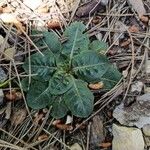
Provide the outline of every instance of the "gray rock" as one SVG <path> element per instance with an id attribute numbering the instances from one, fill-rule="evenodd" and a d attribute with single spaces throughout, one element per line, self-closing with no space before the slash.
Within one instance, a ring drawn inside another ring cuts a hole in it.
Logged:
<path id="1" fill-rule="evenodd" d="M 144 150 L 144 141 L 142 133 L 140 129 L 128 127 L 121 126 L 114 124 L 113 125 L 113 137 L 112 146 L 112 150 Z"/>
<path id="2" fill-rule="evenodd" d="M 3 83 L 7 78 L 7 76 L 2 68 L 0 66 L 0 83 Z"/>
<path id="3" fill-rule="evenodd" d="M 137 126 L 138 128 L 142 128 L 144 125 L 149 124 L 150 124 L 150 93 L 146 93 L 148 94 L 145 94 L 141 96 L 137 97 L 137 98 L 136 102 L 129 107 L 124 107 L 124 104 L 123 103 L 116 107 L 116 108 L 113 113 L 114 118 L 116 118 L 122 125 L 133 126 Z"/>
<path id="4" fill-rule="evenodd" d="M 103 119 L 103 117 L 99 115 L 97 115 L 93 117 L 91 126 L 91 130 L 90 143 L 93 147 L 98 146 L 98 144 L 102 143 L 103 142 L 105 138 L 104 134 L 103 121 L 102 117 Z"/>
<path id="5" fill-rule="evenodd" d="M 148 125 L 144 125 L 143 128 L 143 132 L 145 136 L 149 136 L 150 138 L 150 124 L 146 124 Z"/>
<path id="6" fill-rule="evenodd" d="M 109 0 L 102 0 L 100 1 L 102 5 L 106 6 L 108 4 Z"/>

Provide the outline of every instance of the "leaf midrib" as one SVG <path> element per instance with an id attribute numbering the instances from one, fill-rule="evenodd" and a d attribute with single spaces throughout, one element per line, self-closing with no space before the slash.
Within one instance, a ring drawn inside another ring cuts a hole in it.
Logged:
<path id="1" fill-rule="evenodd" d="M 99 64 L 100 63 L 97 64 L 87 65 L 76 67 L 73 68 L 73 70 L 85 69 L 88 68 L 92 67 L 99 66 L 106 64 L 107 63 L 103 63 Z"/>

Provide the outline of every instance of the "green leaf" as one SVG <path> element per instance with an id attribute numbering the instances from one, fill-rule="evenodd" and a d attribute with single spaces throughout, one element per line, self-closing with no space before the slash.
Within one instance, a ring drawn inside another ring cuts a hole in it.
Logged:
<path id="1" fill-rule="evenodd" d="M 72 77 L 72 81 L 73 85 L 71 89 L 67 91 L 64 95 L 64 99 L 67 106 L 72 113 L 74 115 L 80 117 L 88 117 L 91 113 L 93 109 L 93 103 L 94 97 L 90 90 L 88 88 L 86 83 L 81 80 L 77 80 Z"/>
<path id="2" fill-rule="evenodd" d="M 38 82 L 34 82 L 34 84 L 31 84 L 30 88 L 27 94 L 27 103 L 29 106 L 30 107 L 34 109 L 40 109 L 44 108 L 48 105 L 52 104 L 53 102 L 54 96 L 51 95 L 49 90 L 48 87 L 48 82 L 42 82 L 36 81 Z"/>
<path id="3" fill-rule="evenodd" d="M 92 51 L 88 51 L 74 57 L 72 61 L 73 70 L 76 75 L 82 79 L 88 82 L 96 82 L 100 81 L 101 76 L 104 74 L 105 74 L 107 68 L 109 63 L 108 62 L 107 58 L 106 57 L 102 55 L 98 55 L 98 53 Z"/>
<path id="4" fill-rule="evenodd" d="M 85 25 L 80 22 L 75 22 L 71 24 L 65 31 L 63 35 L 63 36 L 67 38 L 67 41 L 63 43 L 63 48 L 62 53 L 66 55 L 70 56 L 71 59 L 72 57 L 72 56 L 81 52 L 81 51 L 88 50 L 89 40 L 88 35 L 86 33 L 82 33 L 84 32 L 86 28 L 85 29 Z"/>
<path id="5" fill-rule="evenodd" d="M 52 105 L 51 116 L 57 119 L 62 118 L 67 114 L 68 109 L 65 104 L 64 101 L 61 96 L 57 98 L 56 98 L 53 103 Z"/>
<path id="6" fill-rule="evenodd" d="M 60 53 L 61 47 L 61 43 L 57 35 L 53 32 L 51 32 L 45 31 L 44 33 L 43 31 L 44 39 L 44 40 L 51 51 L 55 54 L 58 53 L 56 54 Z"/>
<path id="7" fill-rule="evenodd" d="M 26 59 L 24 65 L 23 63 L 23 67 L 26 73 L 29 73 L 30 68 L 28 67 L 31 67 L 31 74 L 33 74 L 33 76 L 32 77 L 37 80 L 44 81 L 48 81 L 53 74 L 56 70 L 57 68 L 55 62 L 56 64 L 55 59 L 51 53 L 51 52 L 47 50 L 41 53 L 43 53 L 43 55 L 42 55 L 39 53 L 34 54 L 30 57 L 31 65 L 29 62 L 29 58 Z"/>
<path id="8" fill-rule="evenodd" d="M 59 95 L 64 93 L 70 89 L 72 85 L 71 79 L 71 75 L 65 73 L 61 71 L 57 72 L 56 72 L 52 78 L 50 80 L 49 84 L 49 88 L 51 92 L 51 94 L 55 95 Z"/>
<path id="9" fill-rule="evenodd" d="M 90 50 L 102 53 L 103 55 L 105 53 L 108 47 L 107 43 L 103 42 L 104 41 L 95 40 L 94 41 L 90 43 L 89 48 Z"/>
<path id="10" fill-rule="evenodd" d="M 109 65 L 109 66 L 105 74 L 101 77 L 101 81 L 103 81 L 104 85 L 104 89 L 108 89 L 109 90 L 113 88 L 118 82 L 121 78 L 122 75 L 121 74 L 113 65 Z"/>
<path id="11" fill-rule="evenodd" d="M 27 78 L 22 79 L 21 83 L 23 91 L 27 92 L 28 91 L 30 86 L 29 81 L 29 77 L 25 77 Z M 35 82 L 33 80 L 32 78 L 32 82 Z"/>

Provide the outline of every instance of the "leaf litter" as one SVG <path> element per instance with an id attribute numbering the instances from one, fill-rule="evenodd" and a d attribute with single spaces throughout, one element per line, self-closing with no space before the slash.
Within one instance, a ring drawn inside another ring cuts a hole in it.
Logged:
<path id="1" fill-rule="evenodd" d="M 1 11 L 1 17 L 6 16 L 6 21 L 2 22 L 0 31 L 2 38 L 1 42 L 2 42 L 0 54 L 0 66 L 6 75 L 0 83 L 0 88 L 4 94 L 3 103 L 0 107 L 0 118 L 2 123 L 0 130 L 0 145 L 4 150 L 11 146 L 13 148 L 18 149 L 22 148 L 31 149 L 70 149 L 73 144 L 77 145 L 82 149 L 99 149 L 101 148 L 110 149 L 112 144 L 112 123 L 118 123 L 112 115 L 117 105 L 123 104 L 126 110 L 136 106 L 137 102 L 137 98 L 144 94 L 149 93 L 149 54 L 149 12 L 150 4 L 148 0 L 136 2 L 134 0 L 120 1 L 107 1 L 94 6 L 96 8 L 92 13 L 87 9 L 89 6 L 86 0 L 80 2 L 76 13 L 72 13 L 72 21 L 82 21 L 86 26 L 86 30 L 90 39 L 98 40 L 106 42 L 108 46 L 106 51 L 103 52 L 108 56 L 110 61 L 120 72 L 124 72 L 126 74 L 121 82 L 118 83 L 114 88 L 109 91 L 104 90 L 103 88 L 95 87 L 96 82 L 93 89 L 91 88 L 95 98 L 93 114 L 84 119 L 73 116 L 70 125 L 72 130 L 66 130 L 66 117 L 60 120 L 59 126 L 52 125 L 54 119 L 48 116 L 53 108 L 49 108 L 49 111 L 39 110 L 31 110 L 26 103 L 26 93 L 23 93 L 22 85 L 20 81 L 25 77 L 29 78 L 27 84 L 30 85 L 32 76 L 34 78 L 36 74 L 32 74 L 30 69 L 31 65 L 29 65 L 29 76 L 26 75 L 21 67 L 24 62 L 25 58 L 29 57 L 29 61 L 32 61 L 32 54 L 38 51 L 42 53 L 46 45 L 38 45 L 38 49 L 34 44 L 36 41 L 42 39 L 41 34 L 35 34 L 34 37 L 31 33 L 31 29 L 35 27 L 41 31 L 49 29 L 53 29 L 58 38 L 62 43 L 68 40 L 60 36 L 69 22 L 71 12 L 73 7 L 70 6 L 75 3 L 72 1 L 57 1 L 57 6 L 53 3 L 49 4 L 44 0 L 38 9 L 34 10 L 26 7 L 20 0 L 18 1 L 9 0 L 7 4 L 3 0 Z M 100 132 L 93 146 L 89 141 L 91 140 L 91 127 L 94 123 L 92 120 L 95 115 L 101 116 L 103 128 L 97 130 L 103 130 L 104 136 L 104 140 L 98 141 L 102 135 Z M 22 107 L 27 113 L 21 122 L 14 127 L 10 122 L 10 119 L 13 115 L 14 108 L 21 110 Z M 8 100 L 8 96 L 14 89 L 21 94 L 21 100 Z M 16 52 L 11 55 L 11 60 L 7 60 L 4 56 L 5 49 L 15 47 Z M 79 9 L 87 5 L 85 13 L 86 15 L 79 14 Z M 147 150 L 149 145 L 147 136 L 143 135 L 146 140 L 145 147 Z M 120 28 L 116 28 L 117 22 L 121 22 Z M 136 107 L 137 114 L 142 111 Z M 144 128 L 144 132 L 148 131 L 148 128 Z M 14 26 L 8 24 L 14 22 Z M 21 61 L 16 60 L 18 56 Z M 49 17 L 49 13 L 54 14 Z M 135 86 L 140 86 L 136 89 L 135 91 Z M 9 21 L 7 17 L 10 17 Z M 96 21 L 91 21 L 95 19 Z"/>

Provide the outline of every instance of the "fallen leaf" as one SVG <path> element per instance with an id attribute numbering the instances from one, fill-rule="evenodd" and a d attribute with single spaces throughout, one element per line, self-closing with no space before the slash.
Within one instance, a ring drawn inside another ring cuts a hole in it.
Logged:
<path id="1" fill-rule="evenodd" d="M 15 14 L 13 13 L 2 13 L 1 15 L 0 13 L 0 18 L 3 22 L 7 24 L 11 23 L 15 25 L 18 30 L 19 35 L 20 33 L 21 35 L 22 31 L 25 31 L 25 28 L 20 21 L 18 21 Z"/>
<path id="2" fill-rule="evenodd" d="M 73 126 L 72 125 L 64 124 L 56 124 L 56 126 L 55 127 L 61 130 L 64 130 L 69 131 L 73 130 Z"/>
<path id="3" fill-rule="evenodd" d="M 139 17 L 143 16 L 146 12 L 145 8 L 144 7 L 143 1 L 141 0 L 128 0 L 129 4 L 131 4 L 132 8 L 138 13 Z"/>
<path id="4" fill-rule="evenodd" d="M 147 16 L 141 16 L 140 19 L 142 22 L 147 23 L 148 23 L 149 19 Z"/>
<path id="5" fill-rule="evenodd" d="M 25 120 L 27 113 L 26 109 L 17 109 L 15 110 L 14 110 L 10 120 L 11 120 L 11 125 L 12 125 L 16 126 L 20 124 Z"/>
<path id="6" fill-rule="evenodd" d="M 54 120 L 52 124 L 55 126 L 56 125 L 61 123 L 63 121 L 59 120 Z"/>
<path id="7" fill-rule="evenodd" d="M 128 29 L 131 33 L 132 32 L 136 33 L 139 32 L 139 28 L 135 25 L 130 26 Z"/>
<path id="8" fill-rule="evenodd" d="M 92 83 L 88 85 L 90 89 L 97 90 L 103 88 L 104 86 L 103 82 L 97 82 L 99 83 L 92 84 Z"/>
<path id="9" fill-rule="evenodd" d="M 16 51 L 15 47 L 10 47 L 12 48 L 7 48 L 4 52 L 4 56 L 6 60 L 12 60 L 13 59 L 16 52 Z"/>
<path id="10" fill-rule="evenodd" d="M 5 94 L 6 99 L 10 101 L 12 101 L 21 100 L 22 98 L 22 93 L 15 90 L 12 90 L 10 93 L 10 91 Z"/>
<path id="11" fill-rule="evenodd" d="M 60 29 L 61 25 L 59 19 L 53 19 L 47 22 L 47 27 L 50 29 Z"/>

